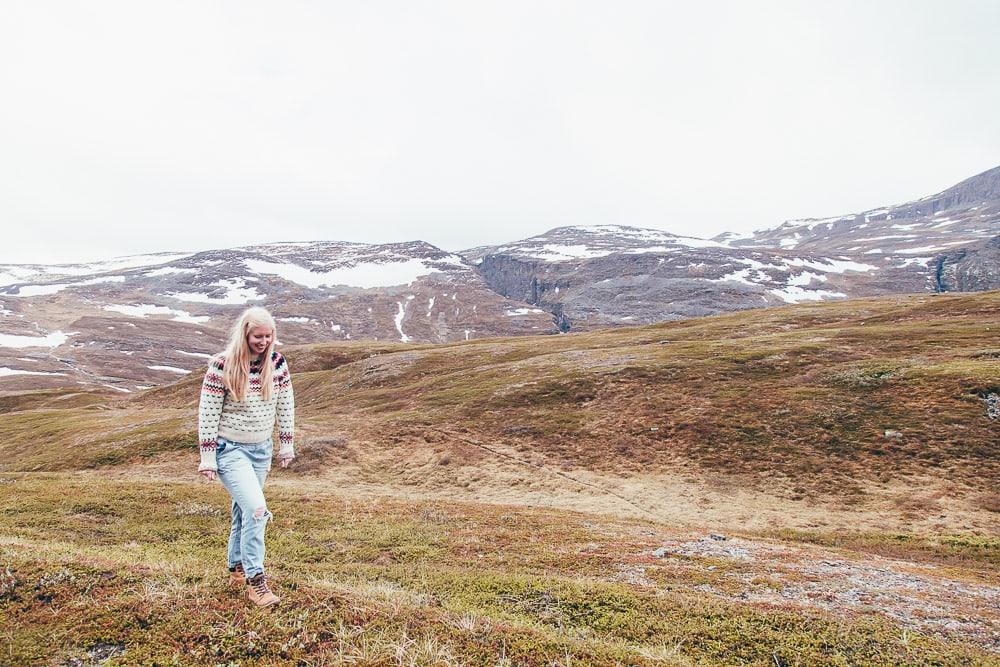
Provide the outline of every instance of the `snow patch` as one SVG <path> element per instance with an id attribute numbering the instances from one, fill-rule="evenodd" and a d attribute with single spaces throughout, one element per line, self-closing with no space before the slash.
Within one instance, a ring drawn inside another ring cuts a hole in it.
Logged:
<path id="1" fill-rule="evenodd" d="M 405 306 L 403 301 L 397 302 L 398 307 L 398 311 L 394 318 L 395 326 L 400 335 L 401 342 L 410 342 L 410 337 L 403 332 L 402 323 L 405 316 Z"/>
<path id="2" fill-rule="evenodd" d="M 48 347 L 48 348 L 57 347 L 65 343 L 69 337 L 79 332 L 64 333 L 61 331 L 56 331 L 43 336 L 30 336 L 6 334 L 0 334 L 0 347 L 15 348 Z"/>
<path id="3" fill-rule="evenodd" d="M 145 266 L 156 266 L 189 257 L 194 253 L 170 253 L 168 254 L 153 254 L 118 257 L 105 261 L 74 265 L 56 265 L 51 267 L 53 272 L 71 274 L 71 270 L 62 269 L 77 269 L 80 273 L 76 274 L 95 273 L 121 269 L 138 268 Z"/>
<path id="4" fill-rule="evenodd" d="M 175 274 L 186 274 L 197 273 L 197 270 L 193 268 L 169 267 L 165 267 L 144 272 L 145 277 L 156 277 Z"/>
<path id="5" fill-rule="evenodd" d="M 8 266 L 2 271 L 0 271 L 0 286 L 6 286 L 29 280 L 38 275 L 39 271 L 29 269 L 25 267 L 15 266 Z"/>
<path id="6" fill-rule="evenodd" d="M 707 279 L 712 282 L 737 282 L 749 285 L 755 285 L 759 284 L 750 279 L 751 273 L 760 275 L 755 269 L 746 268 L 748 269 L 742 269 L 726 274 L 719 278 L 715 279 Z"/>
<path id="7" fill-rule="evenodd" d="M 896 266 L 905 267 L 915 265 L 926 265 L 930 262 L 934 260 L 934 257 L 916 257 L 914 258 L 909 258 L 902 260 L 903 261 Z"/>
<path id="8" fill-rule="evenodd" d="M 192 372 L 188 370 L 170 366 L 158 365 L 151 365 L 146 367 L 152 370 L 164 371 L 182 374 L 187 374 Z"/>
<path id="9" fill-rule="evenodd" d="M 823 290 L 806 290 L 799 286 L 795 285 L 790 285 L 782 289 L 769 290 L 771 294 L 777 296 L 787 303 L 797 303 L 805 301 L 818 301 L 827 298 L 845 298 L 847 294 Z"/>
<path id="10" fill-rule="evenodd" d="M 121 283 L 125 281 L 125 276 L 108 276 L 73 282 L 57 283 L 42 285 L 21 285 L 18 289 L 17 293 L 8 294 L 8 296 L 23 297 L 43 296 L 57 293 L 71 287 L 87 286 L 105 283 Z"/>
<path id="11" fill-rule="evenodd" d="M 888 214 L 889 210 L 884 208 L 864 213 L 864 219 L 866 223 L 870 221 L 874 218 Z"/>
<path id="12" fill-rule="evenodd" d="M 162 306 L 150 304 L 127 305 L 113 304 L 103 306 L 103 309 L 108 311 L 117 312 L 132 317 L 144 318 L 151 315 L 170 315 L 172 321 L 191 323 L 203 323 L 209 320 L 211 316 L 194 316 L 187 312 Z"/>
<path id="13" fill-rule="evenodd" d="M 807 286 L 814 281 L 824 282 L 828 279 L 826 275 L 805 271 L 798 275 L 792 277 L 787 281 L 787 285 L 792 286 Z"/>
<path id="14" fill-rule="evenodd" d="M 57 372 L 31 371 L 27 371 L 8 368 L 10 367 L 0 367 L 0 376 L 22 375 L 65 376 L 65 373 Z"/>
<path id="15" fill-rule="evenodd" d="M 221 305 L 242 305 L 251 301 L 263 299 L 266 295 L 257 293 L 256 288 L 252 286 L 247 286 L 245 277 L 232 279 L 216 281 L 210 285 L 227 289 L 225 295 L 220 297 L 214 297 L 198 292 L 185 292 L 166 294 L 167 297 L 185 301 Z"/>
<path id="16" fill-rule="evenodd" d="M 828 258 L 824 258 L 817 260 L 811 260 L 799 258 L 790 258 L 785 260 L 785 263 L 790 266 L 801 267 L 806 267 L 827 273 L 843 273 L 847 271 L 862 272 L 866 272 L 878 269 L 878 267 L 868 264 L 845 260 L 841 260 Z"/>
<path id="17" fill-rule="evenodd" d="M 742 264 L 749 266 L 754 269 L 758 270 L 769 269 L 784 270 L 785 267 L 773 264 L 760 262 L 751 258 L 736 258 L 735 261 Z M 702 262 L 699 266 L 705 266 Z"/>
<path id="18" fill-rule="evenodd" d="M 184 355 L 202 358 L 207 359 L 211 359 L 212 355 L 204 353 L 191 352 L 179 350 L 174 351 L 178 353 Z"/>
<path id="19" fill-rule="evenodd" d="M 285 280 L 312 288 L 342 286 L 355 287 L 365 289 L 410 284 L 419 278 L 442 270 L 421 259 L 412 258 L 382 263 L 368 262 L 360 262 L 352 266 L 341 267 L 326 271 L 314 271 L 300 265 L 288 263 L 277 263 L 253 259 L 243 259 L 246 268 L 256 273 L 275 275 Z"/>
<path id="20" fill-rule="evenodd" d="M 5 296 L 22 297 L 29 297 L 51 295 L 59 292 L 71 286 L 70 284 L 58 283 L 46 285 L 22 285 L 18 287 L 17 293 L 9 293 Z"/>
<path id="21" fill-rule="evenodd" d="M 688 247 L 695 248 L 705 248 L 709 247 L 728 248 L 726 244 L 699 238 L 678 236 L 671 239 L 674 243 Z"/>
<path id="22" fill-rule="evenodd" d="M 100 277 L 82 281 L 71 283 L 71 286 L 84 286 L 105 283 L 123 283 L 125 280 L 125 276 L 118 275 L 116 276 L 112 276 Z"/>
<path id="23" fill-rule="evenodd" d="M 528 252 L 534 258 L 550 261 L 560 261 L 570 259 L 586 259 L 602 257 L 612 254 L 614 250 L 593 250 L 587 245 L 569 245 L 545 244 L 538 250 Z"/>

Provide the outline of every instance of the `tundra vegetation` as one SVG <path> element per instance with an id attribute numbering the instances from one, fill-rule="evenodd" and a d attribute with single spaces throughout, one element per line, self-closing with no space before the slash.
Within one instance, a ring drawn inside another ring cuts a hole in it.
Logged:
<path id="1" fill-rule="evenodd" d="M 909 296 L 810 304 L 580 334 L 478 340 L 446 345 L 347 343 L 287 347 L 297 399 L 298 460 L 269 480 L 268 568 L 284 603 L 270 612 L 249 608 L 223 576 L 229 510 L 225 490 L 194 475 L 199 374 L 134 396 L 62 389 L 0 396 L 0 664 L 665 664 L 1000 664 L 1000 500 L 993 485 L 1000 472 L 1000 424 L 988 408 L 1000 390 L 999 292 Z"/>

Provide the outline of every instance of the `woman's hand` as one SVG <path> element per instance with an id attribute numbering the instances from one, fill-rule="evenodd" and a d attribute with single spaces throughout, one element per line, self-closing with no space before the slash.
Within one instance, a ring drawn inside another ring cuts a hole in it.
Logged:
<path id="1" fill-rule="evenodd" d="M 287 468 L 288 466 L 294 458 L 294 456 L 289 457 L 285 457 L 279 458 L 279 464 L 281 468 Z"/>
<path id="2" fill-rule="evenodd" d="M 216 478 L 216 471 L 212 470 L 203 470 L 199 473 L 204 476 L 208 480 L 213 482 Z"/>

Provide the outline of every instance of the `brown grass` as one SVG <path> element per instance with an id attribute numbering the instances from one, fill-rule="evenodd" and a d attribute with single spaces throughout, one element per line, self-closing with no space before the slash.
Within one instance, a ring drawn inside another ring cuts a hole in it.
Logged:
<path id="1" fill-rule="evenodd" d="M 952 487 L 939 499 L 893 497 L 890 506 L 898 520 L 924 519 L 962 503 L 989 515 L 990 480 L 1000 474 L 1000 449 L 995 422 L 987 418 L 982 397 L 1000 378 L 1000 360 L 993 355 L 999 292 L 958 295 L 895 297 L 802 305 L 583 334 L 485 340 L 436 346 L 351 343 L 302 346 L 285 350 L 294 374 L 300 439 L 299 471 L 318 475 L 324 468 L 355 466 L 370 483 L 430 489 L 483 489 L 501 468 L 598 475 L 605 479 L 656 479 L 671 475 L 700 480 L 712 490 L 751 489 L 785 502 L 859 507 L 919 479 L 947 480 Z M 200 377 L 196 376 L 132 397 L 66 411 L 30 409 L 51 403 L 28 398 L 0 417 L 0 427 L 10 436 L 0 444 L 0 458 L 8 470 L 63 469 L 162 459 L 193 434 Z M 39 438 L 49 446 L 39 454 Z"/>

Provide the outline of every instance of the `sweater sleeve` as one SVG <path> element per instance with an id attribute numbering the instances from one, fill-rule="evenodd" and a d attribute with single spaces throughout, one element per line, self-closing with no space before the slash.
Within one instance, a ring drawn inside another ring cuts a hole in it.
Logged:
<path id="1" fill-rule="evenodd" d="M 278 389 L 276 406 L 279 440 L 279 458 L 294 458 L 294 396 L 289 368 L 287 362 L 283 356 L 279 356 L 276 370 Z"/>
<path id="2" fill-rule="evenodd" d="M 210 360 L 203 382 L 200 397 L 198 417 L 198 431 L 200 454 L 201 458 L 199 467 L 199 471 L 208 470 L 217 470 L 216 453 L 219 426 L 226 393 L 223 371 L 223 359 L 219 355 Z"/>

